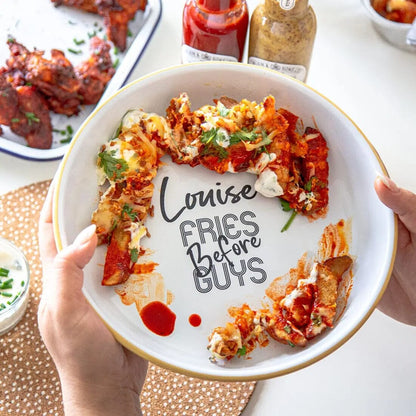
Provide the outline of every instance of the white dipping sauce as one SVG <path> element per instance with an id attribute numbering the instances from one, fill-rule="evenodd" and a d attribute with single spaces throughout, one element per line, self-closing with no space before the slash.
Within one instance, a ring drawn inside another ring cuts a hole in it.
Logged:
<path id="1" fill-rule="evenodd" d="M 15 326 L 22 317 L 26 309 L 29 296 L 29 288 L 30 272 L 28 263 L 22 252 L 13 244 L 7 240 L 0 238 L 0 335 L 4 334 Z"/>

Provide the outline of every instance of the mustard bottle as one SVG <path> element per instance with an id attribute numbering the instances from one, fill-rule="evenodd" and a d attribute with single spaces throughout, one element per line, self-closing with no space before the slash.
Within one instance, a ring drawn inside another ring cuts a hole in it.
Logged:
<path id="1" fill-rule="evenodd" d="M 267 67 L 291 76 L 305 83 L 307 77 L 316 33 L 316 16 L 308 0 L 264 0 L 254 11 L 251 19 L 250 28 L 248 63 Z"/>

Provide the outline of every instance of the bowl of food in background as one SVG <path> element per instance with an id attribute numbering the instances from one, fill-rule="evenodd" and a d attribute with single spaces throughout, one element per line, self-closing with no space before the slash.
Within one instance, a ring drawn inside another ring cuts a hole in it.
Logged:
<path id="1" fill-rule="evenodd" d="M 407 38 L 408 34 L 412 27 L 412 23 L 416 17 L 416 0 L 362 0 L 362 3 L 365 8 L 374 28 L 379 35 L 389 43 L 401 49 L 413 52 L 416 52 L 416 47 L 408 43 Z"/>

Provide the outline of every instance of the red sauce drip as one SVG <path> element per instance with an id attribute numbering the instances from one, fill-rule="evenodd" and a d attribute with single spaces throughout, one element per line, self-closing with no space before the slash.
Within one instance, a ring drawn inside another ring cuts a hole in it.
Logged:
<path id="1" fill-rule="evenodd" d="M 158 301 L 154 301 L 149 303 L 141 309 L 140 314 L 142 320 L 145 326 L 151 331 L 160 336 L 166 336 L 170 335 L 174 331 L 176 316 L 164 303 Z"/>
<path id="2" fill-rule="evenodd" d="M 244 48 L 249 19 L 248 9 L 245 1 L 241 0 L 198 0 L 195 2 L 192 0 L 188 0 L 185 5 L 183 13 L 183 42 L 187 45 L 199 50 L 221 55 L 232 56 L 241 62 L 243 57 Z"/>
<path id="3" fill-rule="evenodd" d="M 197 314 L 193 314 L 189 316 L 189 322 L 192 326 L 196 327 L 200 326 L 202 319 L 201 321 L 201 317 Z"/>

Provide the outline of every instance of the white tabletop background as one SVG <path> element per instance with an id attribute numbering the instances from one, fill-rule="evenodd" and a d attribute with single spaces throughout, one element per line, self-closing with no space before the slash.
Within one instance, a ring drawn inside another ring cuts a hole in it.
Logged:
<path id="1" fill-rule="evenodd" d="M 375 33 L 359 0 L 309 0 L 317 15 L 318 29 L 308 80 L 308 84 L 333 101 L 353 119 L 378 151 L 392 178 L 400 185 L 416 192 L 416 53 L 404 52 L 389 45 Z M 400 324 L 376 310 L 356 335 L 334 353 L 315 364 L 291 374 L 273 379 L 259 382 L 243 416 L 282 415 L 286 416 L 303 414 L 325 416 L 363 415 L 370 416 L 411 416 L 416 415 L 416 328 Z M 134 79 L 158 69 L 180 63 L 181 23 L 184 0 L 162 0 L 163 7 L 161 20 L 149 44 L 130 79 Z M 0 152 L 0 195 L 31 183 L 52 178 L 58 167 L 60 161 L 32 163 Z M 258 0 L 248 0 L 249 10 L 253 12 Z"/>

